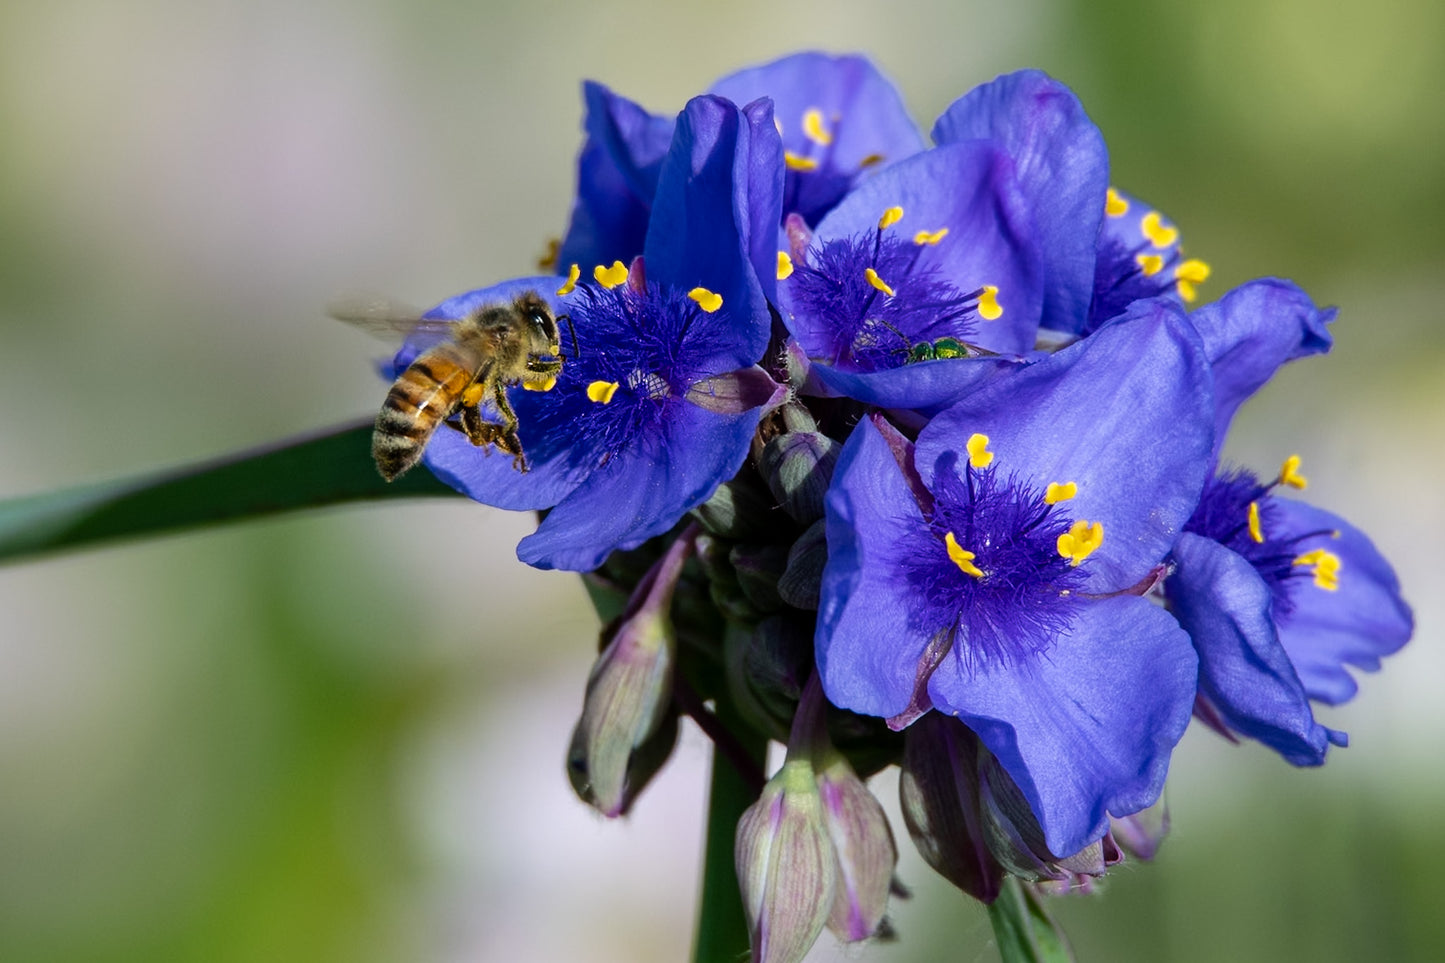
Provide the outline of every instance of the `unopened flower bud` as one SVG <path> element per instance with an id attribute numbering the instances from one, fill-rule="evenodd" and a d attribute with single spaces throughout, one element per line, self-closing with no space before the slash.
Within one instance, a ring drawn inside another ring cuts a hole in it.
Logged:
<path id="1" fill-rule="evenodd" d="M 763 615 L 743 590 L 730 558 L 733 546 L 731 542 L 708 535 L 700 535 L 697 540 L 697 558 L 703 572 L 707 579 L 709 596 L 713 605 L 727 620 L 755 623 Z"/>
<path id="2" fill-rule="evenodd" d="M 778 582 L 778 593 L 784 602 L 796 608 L 813 611 L 817 609 L 820 595 L 822 574 L 827 561 L 827 549 L 824 519 L 818 519 L 796 540 L 788 552 L 787 565 Z"/>
<path id="3" fill-rule="evenodd" d="M 903 817 L 918 851 L 930 866 L 959 888 L 984 903 L 992 903 L 998 896 L 1004 873 L 985 842 L 979 805 L 978 755 L 981 748 L 974 733 L 957 720 L 932 711 L 921 717 L 905 730 L 904 757 L 900 778 L 900 795 Z"/>
<path id="4" fill-rule="evenodd" d="M 853 943 L 876 935 L 883 923 L 898 853 L 883 809 L 843 754 L 833 746 L 827 729 L 827 704 L 818 675 L 814 671 L 800 699 L 789 738 L 788 757 L 809 759 L 822 803 L 822 815 L 837 863 L 838 885 L 827 926 L 841 939 Z"/>
<path id="5" fill-rule="evenodd" d="M 838 861 L 838 888 L 827 926 L 840 939 L 850 942 L 868 939 L 877 933 L 884 921 L 897 855 L 896 846 L 885 814 L 879 802 L 840 753 L 832 750 L 816 775 L 826 826 Z"/>
<path id="6" fill-rule="evenodd" d="M 760 545 L 740 544 L 734 546 L 728 556 L 742 592 L 759 612 L 774 612 L 784 604 L 779 592 L 778 582 L 787 565 L 788 555 L 786 546 L 769 544 Z"/>
<path id="7" fill-rule="evenodd" d="M 675 738 L 675 712 L 672 699 L 672 676 L 676 659 L 677 642 L 669 608 L 685 559 L 692 549 L 695 530 L 678 538 L 643 580 L 589 677 L 582 714 L 574 731 L 568 758 L 569 777 L 580 797 L 610 818 L 624 813 L 650 777 L 656 772 L 672 747 L 666 723 L 672 720 L 671 732 Z"/>
<path id="8" fill-rule="evenodd" d="M 823 804 L 817 788 L 812 764 L 805 758 L 789 759 L 766 785 L 758 801 L 745 811 L 738 824 L 735 850 L 736 870 L 749 923 L 753 963 L 794 963 L 805 956 L 828 921 L 837 888 L 837 861 L 822 817 Z"/>
<path id="9" fill-rule="evenodd" d="M 751 472 L 744 472 L 720 485 L 708 500 L 693 510 L 693 514 L 710 534 L 733 540 L 762 539 L 772 535 L 776 528 L 776 508 L 769 494 L 757 476 Z"/>
<path id="10" fill-rule="evenodd" d="M 831 438 L 816 429 L 811 417 L 799 405 L 789 404 L 780 408 L 781 420 L 786 430 L 766 441 L 758 461 L 760 472 L 778 503 L 796 520 L 808 526 L 823 517 L 823 503 L 841 447 Z"/>
<path id="11" fill-rule="evenodd" d="M 725 662 L 730 690 L 739 709 L 753 728 L 781 741 L 786 739 L 805 683 L 812 668 L 813 624 L 798 613 L 767 617 L 751 629 L 732 623 L 725 638 Z"/>

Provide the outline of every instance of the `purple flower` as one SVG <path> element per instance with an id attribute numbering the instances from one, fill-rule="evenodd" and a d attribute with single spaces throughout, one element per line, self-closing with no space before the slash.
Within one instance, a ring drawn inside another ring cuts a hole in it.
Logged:
<path id="1" fill-rule="evenodd" d="M 783 153 L 778 159 L 785 172 L 782 213 L 797 212 L 813 225 L 858 181 L 884 164 L 920 151 L 924 145 L 892 84 L 864 57 L 805 52 L 732 74 L 716 82 L 707 92 L 743 105 L 770 98 L 782 139 Z M 642 251 L 662 163 L 672 138 L 673 118 L 649 114 L 644 108 L 592 81 L 584 85 L 586 141 L 578 161 L 578 190 L 570 226 L 559 253 L 559 265 L 625 262 Z"/>
<path id="2" fill-rule="evenodd" d="M 1122 816 L 1152 804 L 1163 783 L 1170 751 L 1188 724 L 1198 665 L 1187 636 L 1167 613 L 1142 597 L 1197 501 L 1211 445 L 1212 406 L 1205 358 L 1197 334 L 1174 303 L 1157 300 L 1141 303 L 1091 337 L 985 387 L 932 419 L 913 446 L 874 419 L 860 423 L 842 452 L 827 499 L 828 562 L 823 578 L 816 643 L 820 670 L 829 699 L 841 707 L 886 718 L 899 729 L 931 708 L 956 716 L 975 732 L 1025 794 L 1054 856 L 1075 854 L 1104 834 L 1110 813 Z"/>
<path id="3" fill-rule="evenodd" d="M 593 569 L 614 549 L 634 547 L 670 528 L 740 468 L 772 383 L 755 366 L 769 342 L 771 271 L 760 280 L 754 256 L 770 262 L 781 187 L 780 143 L 766 102 L 740 109 L 721 97 L 694 98 L 680 116 L 661 170 L 642 260 L 631 269 L 597 266 L 595 284 L 567 282 L 557 290 L 558 278 L 522 279 L 456 297 L 433 309 L 432 317 L 452 317 L 526 287 L 541 291 L 576 330 L 577 352 L 564 332 L 565 364 L 553 390 L 511 394 L 530 471 L 515 472 L 511 458 L 473 447 L 458 432 L 439 431 L 426 451 L 425 462 L 438 477 L 479 501 L 511 509 L 551 508 L 538 529 L 517 548 L 520 559 L 541 568 Z M 413 344 L 397 360 L 402 365 L 416 352 Z"/>
<path id="4" fill-rule="evenodd" d="M 779 293 L 783 315 L 825 389 L 884 407 L 934 411 L 971 392 L 1018 356 L 1033 349 L 1040 325 L 1078 332 L 1088 319 L 1108 180 L 1108 162 L 1102 136 L 1068 88 L 1038 71 L 1020 71 L 976 88 L 952 104 L 933 127 L 936 148 L 900 161 L 854 188 L 818 225 L 812 237 L 795 225 L 789 232 L 789 264 L 781 265 Z"/>
<path id="5" fill-rule="evenodd" d="M 1217 727 L 1262 741 L 1295 765 L 1321 765 L 1329 744 L 1346 745 L 1346 735 L 1318 724 L 1309 700 L 1337 704 L 1352 697 L 1357 687 L 1346 666 L 1377 670 L 1380 657 L 1400 649 L 1413 632 L 1413 619 L 1401 596 L 1396 575 L 1365 535 L 1334 514 L 1277 496 L 1278 488 L 1306 486 L 1294 457 L 1266 484 L 1247 471 L 1214 468 L 1198 506 L 1173 552 L 1175 570 L 1164 584 L 1170 607 L 1192 638 L 1200 656 L 1200 713 Z M 1237 407 L 1287 361 L 1328 350 L 1331 343 L 1326 326 L 1335 312 L 1317 309 L 1306 294 L 1290 282 L 1268 279 L 1247 284 L 1190 315 L 1205 341 L 1215 384 L 1216 440 L 1211 464 L 1217 465 L 1222 440 Z"/>
<path id="6" fill-rule="evenodd" d="M 1032 242 L 1026 199 L 1020 194 L 1009 159 L 990 142 L 977 141 L 935 148 L 891 165 L 847 195 L 811 235 L 794 222 L 778 283 L 779 304 L 784 321 L 811 362 L 814 375 L 829 391 L 888 408 L 939 408 L 955 400 L 1010 362 L 991 355 L 1016 356 L 1033 347 L 1040 307 L 1040 267 Z"/>

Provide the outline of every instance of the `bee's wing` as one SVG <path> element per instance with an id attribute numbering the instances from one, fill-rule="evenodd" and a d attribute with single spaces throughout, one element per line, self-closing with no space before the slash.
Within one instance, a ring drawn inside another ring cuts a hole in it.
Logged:
<path id="1" fill-rule="evenodd" d="M 386 296 L 372 293 L 355 293 L 340 296 L 327 303 L 327 314 L 334 318 L 387 341 L 398 342 L 414 334 L 431 334 L 443 337 L 451 333 L 456 321 L 447 319 L 424 319 L 421 311 L 409 305 Z"/>

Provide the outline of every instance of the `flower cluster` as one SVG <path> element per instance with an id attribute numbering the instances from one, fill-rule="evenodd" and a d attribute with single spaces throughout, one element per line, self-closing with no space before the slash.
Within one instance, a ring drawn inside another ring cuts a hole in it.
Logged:
<path id="1" fill-rule="evenodd" d="M 897 764 L 906 828 L 925 859 L 945 877 L 987 903 L 1010 875 L 1055 891 L 1082 888 L 1129 852 L 1151 856 L 1170 756 L 1190 720 L 1271 746 L 1293 765 L 1318 765 L 1346 736 L 1315 721 L 1312 704 L 1345 702 L 1356 691 L 1349 667 L 1371 670 L 1409 639 L 1413 624 L 1393 572 L 1364 535 L 1337 516 L 1285 495 L 1306 485 L 1294 456 L 1268 479 L 1219 460 L 1234 412 L 1286 362 L 1330 349 L 1333 316 L 1287 280 L 1259 279 L 1194 308 L 1208 265 L 1184 254 L 1178 228 L 1142 201 L 1110 185 L 1104 140 L 1070 89 L 1038 71 L 1020 71 L 971 90 L 943 112 L 925 143 L 891 85 L 864 58 L 806 53 L 726 77 L 673 116 L 658 116 L 597 84 L 588 84 L 577 198 L 553 275 L 518 279 L 445 301 L 430 316 L 447 319 L 533 289 L 568 319 L 562 370 L 551 390 L 512 393 L 527 470 L 458 432 L 439 431 L 424 455 L 431 472 L 480 502 L 543 513 L 517 554 L 531 565 L 583 572 L 599 603 L 630 598 L 606 629 L 568 762 L 578 793 L 607 815 L 623 814 L 670 753 L 679 714 L 694 716 L 721 746 L 768 737 L 787 743 L 788 759 L 738 825 L 737 864 L 757 960 L 798 960 L 825 927 L 849 942 L 881 932 L 897 853 L 886 819 L 862 779 Z"/>

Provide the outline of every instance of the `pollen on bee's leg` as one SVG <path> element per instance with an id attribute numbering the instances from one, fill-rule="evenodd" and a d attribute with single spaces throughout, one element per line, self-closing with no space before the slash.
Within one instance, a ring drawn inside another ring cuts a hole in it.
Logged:
<path id="1" fill-rule="evenodd" d="M 485 395 L 486 391 L 486 386 L 479 382 L 475 382 L 463 390 L 461 397 L 461 404 L 466 407 L 474 407 L 480 403 Z"/>

